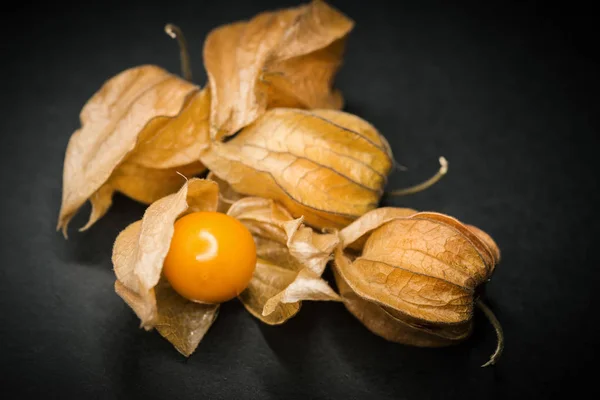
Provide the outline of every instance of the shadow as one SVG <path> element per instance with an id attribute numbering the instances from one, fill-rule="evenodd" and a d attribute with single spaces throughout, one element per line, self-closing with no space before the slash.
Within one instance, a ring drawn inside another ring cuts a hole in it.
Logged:
<path id="1" fill-rule="evenodd" d="M 102 340 L 103 356 L 103 363 L 107 371 L 110 371 L 109 378 L 112 382 L 112 386 L 128 392 L 134 382 L 139 381 L 140 357 L 142 350 L 144 338 L 141 335 L 147 334 L 143 329 L 139 329 L 139 319 L 123 302 L 123 306 L 115 309 L 114 319 L 111 323 L 111 330 L 109 334 L 104 336 Z"/>
<path id="2" fill-rule="evenodd" d="M 448 388 L 449 394 L 480 390 L 483 397 L 490 398 L 490 391 L 500 390 L 502 361 L 499 366 L 480 368 L 495 350 L 495 333 L 483 314 L 477 310 L 475 315 L 473 333 L 467 340 L 450 347 L 434 348 L 422 348 L 390 342 L 372 333 L 359 322 L 341 303 L 304 301 L 299 313 L 281 326 L 268 326 L 253 318 L 264 339 L 284 370 L 296 380 L 304 383 L 307 388 L 323 386 L 323 376 L 333 375 L 343 380 L 335 386 L 360 387 L 373 396 L 389 397 L 420 398 L 422 394 L 424 377 L 435 377 L 436 386 Z M 328 267 L 323 277 L 336 289 L 332 273 Z"/>
<path id="3" fill-rule="evenodd" d="M 188 359 L 182 356 L 155 330 L 149 331 L 140 328 L 140 321 L 132 310 L 119 298 L 118 302 L 122 303 L 120 307 L 114 307 L 114 318 L 111 322 L 111 329 L 101 340 L 103 352 L 103 363 L 106 373 L 105 377 L 118 392 L 112 394 L 119 398 L 136 398 L 141 387 L 147 385 L 148 373 L 162 367 L 157 361 L 172 363 L 187 363 Z"/>
<path id="4" fill-rule="evenodd" d="M 266 343 L 284 367 L 288 368 L 292 372 L 307 369 L 310 365 L 312 360 L 311 349 L 314 345 L 314 341 L 318 340 L 315 326 L 322 323 L 323 314 L 319 312 L 319 308 L 317 304 L 309 301 L 305 301 L 296 315 L 283 324 L 274 326 L 268 325 L 263 323 L 257 319 L 253 318 L 259 329 Z"/>
<path id="5" fill-rule="evenodd" d="M 110 268 L 111 264 L 112 247 L 119 232 L 131 223 L 141 218 L 146 206 L 129 199 L 119 194 L 114 195 L 113 204 L 107 214 L 84 233 L 77 230 L 86 223 L 91 209 L 89 203 L 82 207 L 69 225 L 69 239 L 65 240 L 59 231 L 54 236 L 55 246 L 59 249 L 59 257 L 67 263 L 75 263 L 93 267 Z"/>
<path id="6" fill-rule="evenodd" d="M 349 369 L 348 374 L 363 380 L 362 384 L 366 387 L 385 387 L 393 392 L 384 394 L 400 396 L 404 398 L 418 398 L 422 396 L 424 376 L 435 377 L 435 386 L 448 388 L 447 398 L 452 398 L 452 392 L 464 393 L 474 388 L 486 387 L 490 393 L 498 383 L 498 375 L 493 368 L 481 369 L 480 365 L 487 361 L 494 348 L 489 345 L 490 339 L 494 340 L 493 333 L 481 328 L 482 318 L 477 318 L 473 335 L 464 342 L 451 347 L 437 348 L 422 348 L 389 342 L 371 333 L 356 319 L 350 313 L 341 311 L 327 316 L 335 338 L 332 351 L 339 356 L 340 365 L 346 364 Z M 481 393 L 485 398 L 489 398 L 489 393 Z M 471 371 L 467 376 L 464 371 Z"/>

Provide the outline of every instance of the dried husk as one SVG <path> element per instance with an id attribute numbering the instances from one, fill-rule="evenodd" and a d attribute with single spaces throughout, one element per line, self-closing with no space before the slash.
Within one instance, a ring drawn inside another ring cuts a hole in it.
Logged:
<path id="1" fill-rule="evenodd" d="M 452 341 L 434 333 L 429 333 L 422 324 L 408 320 L 405 315 L 400 318 L 393 315 L 390 310 L 376 303 L 364 299 L 351 289 L 348 284 L 334 267 L 334 274 L 340 295 L 342 297 L 345 307 L 372 332 L 390 341 L 425 347 L 437 347 L 452 344 Z"/>
<path id="2" fill-rule="evenodd" d="M 185 356 L 192 354 L 218 315 L 219 305 L 194 303 L 177 294 L 160 274 L 177 218 L 190 212 L 219 210 L 238 219 L 250 229 L 257 246 L 257 261 L 253 279 L 239 298 L 250 313 L 269 325 L 281 324 L 297 314 L 303 300 L 340 301 L 371 331 L 391 341 L 421 346 L 443 346 L 458 342 L 470 335 L 476 289 L 490 277 L 500 259 L 499 249 L 486 232 L 445 215 L 398 208 L 376 208 L 394 160 L 387 141 L 368 122 L 340 110 L 344 99 L 331 85 L 342 60 L 345 40 L 354 23 L 322 1 L 314 1 L 308 5 L 258 15 L 251 20 L 219 27 L 209 34 L 203 50 L 209 84 L 204 90 L 155 66 L 143 66 L 127 70 L 110 79 L 86 104 L 81 113 L 81 128 L 72 135 L 65 157 L 63 197 L 58 226 L 66 234 L 69 221 L 88 199 L 93 206 L 86 230 L 109 210 L 115 190 L 150 206 L 142 218 L 120 233 L 113 248 L 116 292 L 135 312 L 146 330 L 155 328 Z M 327 263 L 335 255 L 334 274 L 341 296 L 337 295 L 321 277 Z M 182 176 L 193 176 L 207 169 L 212 169 L 207 180 L 191 179 L 182 185 Z M 333 229 L 334 233 L 318 233 L 309 227 Z"/>
<path id="3" fill-rule="evenodd" d="M 262 13 L 247 21 L 233 23 L 214 29 L 207 37 L 204 47 L 204 62 L 213 99 L 211 110 L 211 139 L 218 140 L 231 135 L 254 121 L 269 108 L 278 107 L 317 108 L 342 108 L 342 98 L 339 92 L 332 89 L 333 79 L 341 63 L 345 39 L 353 26 L 352 21 L 322 1 L 314 1 L 308 5 L 278 11 Z"/>
<path id="4" fill-rule="evenodd" d="M 375 128 L 365 121 L 351 114 L 333 110 L 309 110 L 278 108 L 270 110 L 227 142 L 213 142 L 210 147 L 200 155 L 200 160 L 219 178 L 228 183 L 235 192 L 247 195 L 274 199 L 284 205 L 294 217 L 303 216 L 308 225 L 319 228 L 341 228 L 368 211 L 377 207 L 389 172 L 393 164 L 393 158 L 388 144 Z"/>
<path id="5" fill-rule="evenodd" d="M 489 279 L 500 257 L 499 249 L 489 235 L 478 229 L 464 224 L 453 218 L 439 213 L 419 212 L 409 209 L 382 208 L 367 213 L 352 224 L 340 231 L 341 244 L 335 251 L 335 275 L 337 284 L 346 307 L 354 315 L 370 330 L 388 340 L 418 346 L 444 346 L 464 339 L 471 333 L 473 311 L 477 288 Z M 360 251 L 356 251 L 355 243 L 362 243 Z"/>
<path id="6" fill-rule="evenodd" d="M 169 249 L 176 219 L 189 212 L 204 211 L 215 211 L 218 203 L 218 184 L 209 180 L 191 179 L 183 185 L 178 192 L 162 198 L 148 207 L 141 221 L 134 222 L 118 235 L 114 245 L 112 258 L 116 277 L 115 290 L 134 311 L 140 319 L 142 327 L 148 330 L 156 328 L 160 334 L 172 343 L 183 355 L 188 356 L 192 353 L 217 316 L 219 305 L 202 304 L 186 300 L 175 292 L 161 275 L 164 260 Z"/>
<path id="7" fill-rule="evenodd" d="M 245 196 L 233 190 L 229 184 L 225 181 L 221 179 L 217 176 L 210 170 L 206 178 L 214 181 L 218 184 L 219 188 L 219 203 L 217 211 L 224 213 L 226 213 L 233 204 L 237 201 L 247 196 Z"/>
<path id="8" fill-rule="evenodd" d="M 141 221 L 134 222 L 118 235 L 113 250 L 113 261 L 116 277 L 115 290 L 135 312 L 140 319 L 142 327 L 148 330 L 155 328 L 183 354 L 190 356 L 218 314 L 218 305 L 200 304 L 185 299 L 176 293 L 161 274 L 163 263 L 170 246 L 176 220 L 187 213 L 199 211 L 216 211 L 219 206 L 219 184 L 211 180 L 191 179 L 183 185 L 178 192 L 167 196 L 150 205 Z M 295 219 L 283 207 L 272 200 L 252 197 L 245 197 L 233 203 L 229 209 L 228 214 L 240 220 L 251 232 L 256 242 L 258 259 L 254 275 L 248 287 L 239 297 L 247 309 L 256 317 L 269 324 L 281 324 L 297 313 L 303 300 L 328 300 L 339 301 L 339 297 L 320 276 L 339 242 L 336 234 L 319 234 L 304 226 L 301 218 Z"/>
<path id="9" fill-rule="evenodd" d="M 248 197 L 238 201 L 229 208 L 228 214 L 241 221 L 252 233 L 256 243 L 258 260 L 253 277 L 248 287 L 239 297 L 246 308 L 250 313 L 264 322 L 271 325 L 280 324 L 296 314 L 300 308 L 300 302 L 304 300 L 329 300 L 338 301 L 339 297 L 321 277 L 327 263 L 331 258 L 332 253 L 338 242 L 336 234 L 320 234 L 305 226 L 302 218 L 294 219 L 284 207 L 270 199 Z"/>
<path id="10" fill-rule="evenodd" d="M 81 230 L 87 229 L 106 213 L 112 202 L 115 190 L 141 202 L 149 204 L 178 189 L 178 174 L 193 176 L 205 171 L 205 166 L 197 160 L 199 153 L 207 148 L 209 141 L 222 139 L 252 122 L 268 109 L 276 106 L 341 108 L 341 95 L 332 89 L 332 80 L 341 62 L 345 38 L 353 26 L 353 22 L 320 0 L 310 4 L 286 10 L 260 14 L 250 21 L 231 24 L 215 29 L 206 40 L 203 54 L 210 83 L 204 90 L 155 66 L 143 66 L 124 71 L 108 81 L 87 103 L 81 113 L 82 127 L 73 134 L 66 152 L 63 179 L 63 199 L 57 227 L 66 235 L 69 222 L 81 206 L 88 200 L 93 204 L 89 220 Z"/>
<path id="11" fill-rule="evenodd" d="M 150 203 L 180 188 L 181 181 L 178 174 L 193 176 L 206 169 L 198 160 L 198 155 L 208 142 L 208 122 L 210 107 L 210 93 L 155 66 L 147 65 L 126 70 L 107 81 L 102 87 L 85 105 L 80 116 L 82 127 L 73 134 L 68 145 L 64 163 L 62 204 L 57 228 L 62 229 L 65 236 L 69 222 L 80 207 L 89 199 L 92 204 L 92 211 L 89 221 L 82 229 L 87 229 L 106 213 L 111 204 L 112 195 L 116 190 L 143 203 Z"/>

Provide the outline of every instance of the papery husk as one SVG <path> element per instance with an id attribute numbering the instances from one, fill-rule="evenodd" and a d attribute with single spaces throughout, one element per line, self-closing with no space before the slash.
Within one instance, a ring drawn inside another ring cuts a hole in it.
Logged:
<path id="1" fill-rule="evenodd" d="M 449 345 L 455 342 L 451 339 L 448 339 L 435 333 L 431 333 L 426 330 L 424 325 L 410 320 L 404 315 L 397 317 L 392 314 L 390 310 L 376 303 L 364 299 L 351 289 L 348 284 L 334 267 L 334 274 L 338 290 L 345 306 L 359 321 L 373 333 L 390 341 L 424 347 L 439 347 Z M 464 330 L 464 334 L 468 335 L 470 331 L 470 325 Z M 443 327 L 440 328 L 438 332 L 442 331 Z"/>
<path id="2" fill-rule="evenodd" d="M 442 346 L 455 343 L 468 337 L 471 331 L 476 288 L 489 279 L 500 257 L 498 248 L 489 235 L 478 229 L 464 224 L 453 218 L 439 213 L 419 212 L 409 209 L 382 208 L 366 214 L 340 232 L 341 245 L 335 251 L 335 277 L 341 295 L 348 310 L 373 332 L 389 340 L 417 346 Z M 351 247 L 356 242 L 364 243 L 359 253 Z"/>
<path id="3" fill-rule="evenodd" d="M 126 70 L 107 81 L 102 87 L 85 105 L 80 116 L 82 127 L 73 134 L 68 145 L 64 161 L 62 203 L 57 227 L 66 235 L 68 224 L 77 211 L 87 200 L 91 200 L 93 209 L 89 220 L 83 229 L 87 229 L 103 215 L 110 206 L 113 192 L 119 191 L 141 202 L 150 203 L 178 189 L 178 174 L 193 176 L 206 169 L 198 160 L 198 154 L 208 142 L 208 121 L 210 105 L 210 96 L 207 90 L 200 91 L 198 87 L 171 74 L 156 66 L 147 65 Z"/>
<path id="4" fill-rule="evenodd" d="M 206 179 L 213 180 L 218 184 L 219 188 L 219 203 L 217 211 L 224 213 L 226 213 L 233 204 L 237 201 L 247 196 L 245 196 L 237 192 L 225 181 L 221 179 L 217 176 L 211 171 L 207 175 Z"/>
<path id="5" fill-rule="evenodd" d="M 200 160 L 218 177 L 229 184 L 234 191 L 242 194 L 274 199 L 284 205 L 294 217 L 304 216 L 304 220 L 308 225 L 318 228 L 340 228 L 377 206 L 393 162 L 393 158 L 388 144 L 375 128 L 365 121 L 351 114 L 333 110 L 306 110 L 277 108 L 269 111 L 226 143 L 214 142 L 209 149 L 201 153 Z"/>
<path id="6" fill-rule="evenodd" d="M 359 219 L 339 232 L 339 236 L 342 248 L 348 248 L 356 250 L 362 250 L 367 239 L 370 235 L 372 231 L 385 223 L 400 217 L 407 217 L 415 214 L 418 211 L 408 208 L 382 207 L 371 211 L 363 217 Z"/>
<path id="7" fill-rule="evenodd" d="M 253 197 L 248 197 L 238 201 L 230 207 L 228 214 L 241 221 L 252 233 L 256 243 L 258 260 L 253 277 L 248 287 L 239 297 L 246 308 L 251 314 L 268 324 L 275 325 L 285 322 L 299 311 L 301 300 L 328 300 L 339 301 L 339 297 L 321 277 L 327 263 L 331 258 L 332 251 L 339 244 L 336 234 L 320 234 L 305 226 L 302 218 L 294 219 L 285 208 L 273 200 Z"/>
<path id="8" fill-rule="evenodd" d="M 201 304 L 187 300 L 175 292 L 161 275 L 164 260 L 169 250 L 176 220 L 187 213 L 201 211 L 216 211 L 218 203 L 218 184 L 209 180 L 191 179 L 184 184 L 179 191 L 163 198 L 150 205 L 141 220 L 133 223 L 120 233 L 114 244 L 112 260 L 116 277 L 115 290 L 140 318 L 141 326 L 148 330 L 156 328 L 160 334 L 168 340 L 185 356 L 191 355 L 217 315 L 219 304 Z"/>
<path id="9" fill-rule="evenodd" d="M 141 203 L 149 204 L 163 197 L 175 192 L 180 188 L 183 177 L 191 177 L 203 171 L 205 167 L 199 162 L 193 163 L 179 167 L 162 169 L 147 168 L 133 163 L 123 162 L 112 174 L 108 182 L 95 192 L 89 199 L 92 206 L 92 210 L 88 222 L 81 228 L 82 232 L 90 227 L 107 212 L 111 205 L 114 192 L 119 192 Z"/>
<path id="10" fill-rule="evenodd" d="M 204 45 L 204 62 L 213 99 L 211 110 L 211 139 L 220 140 L 235 133 L 255 120 L 270 107 L 318 108 L 333 108 L 338 109 L 342 107 L 342 95 L 332 89 L 333 79 L 341 63 L 345 39 L 353 26 L 352 21 L 322 1 L 314 1 L 309 4 L 294 8 L 259 14 L 249 21 L 236 22 L 215 29 L 209 33 Z"/>
<path id="11" fill-rule="evenodd" d="M 188 165 L 198 161 L 198 156 L 209 144 L 209 125 L 211 97 L 209 88 L 194 91 L 187 99 L 184 106 L 176 117 L 169 120 L 161 119 L 155 119 L 149 122 L 145 128 L 140 132 L 134 152 L 129 156 L 128 161 L 148 168 L 163 169 L 173 168 Z"/>

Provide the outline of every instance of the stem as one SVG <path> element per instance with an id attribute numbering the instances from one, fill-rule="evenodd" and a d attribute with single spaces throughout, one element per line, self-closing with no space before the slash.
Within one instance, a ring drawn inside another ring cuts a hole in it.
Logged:
<path id="1" fill-rule="evenodd" d="M 420 192 L 430 187 L 440 180 L 448 171 L 448 161 L 443 157 L 439 157 L 440 168 L 437 173 L 427 180 L 421 183 L 407 188 L 395 190 L 386 194 L 392 196 L 403 196 L 412 194 Z"/>
<path id="2" fill-rule="evenodd" d="M 192 81 L 192 75 L 191 64 L 188 49 L 187 43 L 183 34 L 182 30 L 177 26 L 173 24 L 167 24 L 164 29 L 167 34 L 172 38 L 177 40 L 179 45 L 180 51 L 180 56 L 182 75 L 187 81 Z"/>
<path id="3" fill-rule="evenodd" d="M 497 346 L 495 351 L 490 358 L 482 367 L 486 367 L 495 364 L 501 355 L 503 351 L 504 347 L 504 337 L 502 328 L 500 323 L 492 311 L 481 299 L 477 299 L 476 304 L 477 306 L 485 315 L 494 328 L 497 336 Z"/>
<path id="4" fill-rule="evenodd" d="M 189 179 L 183 174 L 178 171 L 175 171 L 178 175 L 182 177 L 186 182 L 187 184 L 189 181 Z"/>

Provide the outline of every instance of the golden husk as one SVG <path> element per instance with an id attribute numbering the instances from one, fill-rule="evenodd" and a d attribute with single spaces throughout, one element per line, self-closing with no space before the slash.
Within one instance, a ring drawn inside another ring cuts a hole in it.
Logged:
<path id="1" fill-rule="evenodd" d="M 211 108 L 211 139 L 220 140 L 235 133 L 261 116 L 268 108 L 279 107 L 312 108 L 342 108 L 342 98 L 339 92 L 332 89 L 333 79 L 341 63 L 345 38 L 353 27 L 352 21 L 322 1 L 314 1 L 307 5 L 271 12 L 264 12 L 247 21 L 238 22 L 219 27 L 210 32 L 205 42 L 203 56 L 213 100 Z"/>
<path id="2" fill-rule="evenodd" d="M 62 203 L 57 227 L 66 235 L 69 222 L 81 206 L 89 199 L 92 204 L 92 212 L 88 222 L 81 230 L 87 229 L 106 213 L 111 204 L 113 192 L 118 191 L 137 200 L 148 204 L 177 190 L 181 184 L 181 178 L 178 174 L 193 176 L 206 169 L 198 160 L 199 151 L 208 144 L 209 93 L 155 66 L 142 66 L 127 70 L 108 80 L 98 92 L 90 99 L 81 111 L 81 128 L 72 135 L 67 148 L 64 162 Z"/>
<path id="3" fill-rule="evenodd" d="M 69 222 L 87 200 L 93 206 L 86 230 L 109 210 L 115 190 L 149 206 L 143 217 L 120 233 L 114 245 L 115 290 L 136 313 L 145 329 L 155 329 L 187 357 L 193 352 L 218 315 L 219 304 L 200 304 L 182 298 L 160 274 L 177 218 L 194 211 L 221 211 L 239 220 L 250 230 L 257 246 L 257 261 L 252 281 L 238 297 L 250 313 L 269 325 L 282 324 L 298 312 L 303 300 L 343 301 L 347 309 L 373 332 L 389 340 L 419 346 L 442 346 L 458 342 L 470 334 L 477 288 L 489 279 L 501 255 L 493 239 L 481 230 L 442 214 L 390 207 L 376 209 L 394 161 L 388 142 L 372 125 L 356 116 L 339 111 L 343 103 L 342 95 L 333 88 L 333 80 L 341 64 L 346 38 L 354 22 L 320 0 L 299 7 L 259 14 L 251 20 L 225 25 L 210 32 L 205 42 L 203 56 L 209 82 L 204 90 L 155 66 L 141 66 L 124 71 L 106 82 L 81 110 L 81 128 L 72 135 L 65 155 L 62 204 L 57 227 L 66 235 Z M 336 294 L 321 276 L 330 259 L 335 258 L 334 274 L 340 294 Z M 446 162 L 436 178 L 403 193 L 419 190 L 444 175 Z M 183 180 L 207 170 L 211 170 L 206 180 Z"/>
<path id="4" fill-rule="evenodd" d="M 499 251 L 494 241 L 481 230 L 464 224 L 453 218 L 439 213 L 419 212 L 409 209 L 382 208 L 367 213 L 340 232 L 341 245 L 337 248 L 335 256 L 335 272 L 336 280 L 346 307 L 369 329 L 386 339 L 402 343 L 421 346 L 443 346 L 466 338 L 471 330 L 476 288 L 488 280 L 499 260 Z M 352 244 L 363 243 L 358 253 Z"/>
<path id="5" fill-rule="evenodd" d="M 183 354 L 189 356 L 194 350 L 216 317 L 219 305 L 201 304 L 186 300 L 175 292 L 161 274 L 163 263 L 170 246 L 176 220 L 187 213 L 199 211 L 216 211 L 219 206 L 218 184 L 211 180 L 190 179 L 178 192 L 165 197 L 150 205 L 141 221 L 134 222 L 118 235 L 113 250 L 113 263 L 116 276 L 115 290 L 136 313 L 145 329 L 155 328 Z M 302 218 L 294 219 L 283 207 L 272 200 L 252 197 L 247 197 L 237 201 L 230 206 L 228 214 L 242 222 L 251 232 L 256 243 L 258 259 L 253 277 L 248 287 L 239 297 L 243 304 L 254 316 L 269 324 L 281 324 L 297 313 L 303 300 L 327 300 L 340 301 L 339 297 L 320 276 L 338 243 L 337 235 L 316 233 L 302 223 Z"/>
<path id="6" fill-rule="evenodd" d="M 393 164 L 392 154 L 386 141 L 369 123 L 351 114 L 333 110 L 309 110 L 278 108 L 267 112 L 251 125 L 245 128 L 232 139 L 224 143 L 215 142 L 200 155 L 200 160 L 220 179 L 227 182 L 234 191 L 247 195 L 274 199 L 283 204 L 295 217 L 304 216 L 306 223 L 316 228 L 342 228 L 366 212 L 377 207 L 389 172 Z"/>

